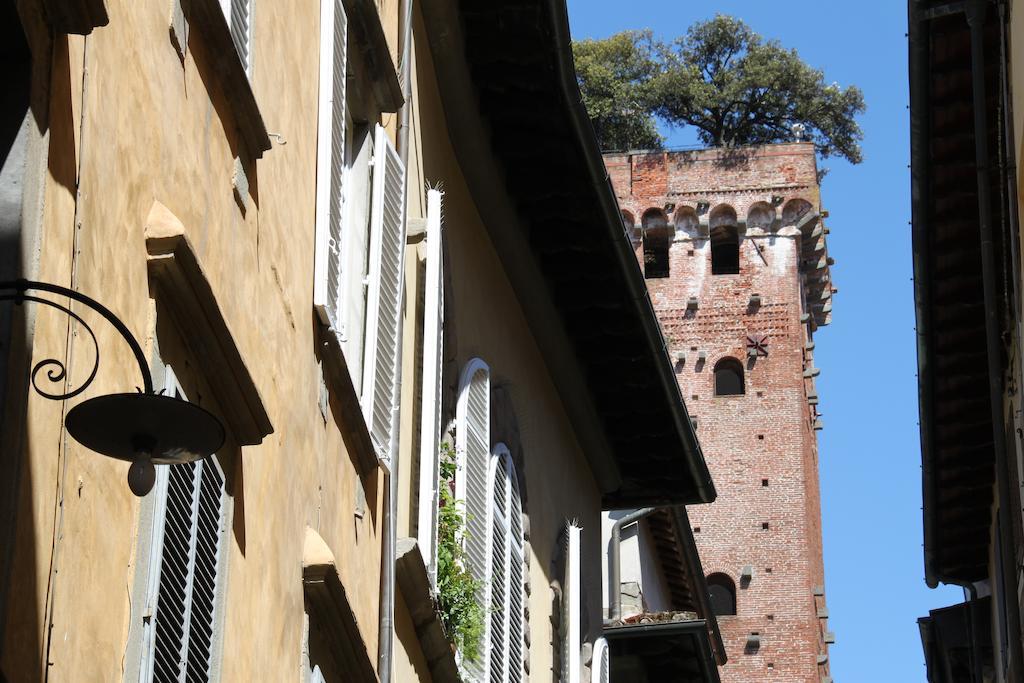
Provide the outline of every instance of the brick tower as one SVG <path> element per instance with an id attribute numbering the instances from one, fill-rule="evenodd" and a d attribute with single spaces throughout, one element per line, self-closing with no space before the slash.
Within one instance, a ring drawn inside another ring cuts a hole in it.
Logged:
<path id="1" fill-rule="evenodd" d="M 833 294 L 813 144 L 795 143 L 741 149 L 606 155 L 606 163 L 673 360 L 680 384 L 719 494 L 715 503 L 688 510 L 730 661 L 720 670 L 724 683 L 818 683 L 829 681 L 827 611 L 825 606 L 816 431 L 821 428 L 813 362 L 814 332 L 829 321 Z"/>

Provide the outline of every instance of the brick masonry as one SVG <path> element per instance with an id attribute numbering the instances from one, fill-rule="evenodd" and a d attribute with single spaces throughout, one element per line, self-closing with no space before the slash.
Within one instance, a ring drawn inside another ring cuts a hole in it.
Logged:
<path id="1" fill-rule="evenodd" d="M 706 574 L 726 573 L 737 586 L 737 615 L 719 617 L 729 661 L 720 671 L 724 683 L 818 683 L 830 676 L 827 660 L 825 596 L 814 594 L 824 584 L 816 432 L 820 419 L 812 374 L 814 330 L 830 321 L 833 288 L 830 277 L 814 150 L 808 142 L 743 149 L 608 155 L 604 159 L 623 210 L 625 226 L 644 267 L 643 236 L 669 232 L 669 277 L 645 280 L 671 352 L 682 393 L 692 417 L 719 495 L 715 503 L 688 509 Z M 712 275 L 709 231 L 720 225 L 735 225 L 740 235 L 740 273 L 732 275 Z M 715 397 L 714 365 L 727 356 L 741 361 L 745 371 L 745 395 Z M 748 336 L 767 335 L 767 357 L 748 358 Z M 760 648 L 746 648 L 749 634 L 760 634 Z M 741 581 L 741 569 L 748 564 L 754 572 L 749 582 Z M 751 304 L 751 294 L 761 295 L 761 304 Z"/>

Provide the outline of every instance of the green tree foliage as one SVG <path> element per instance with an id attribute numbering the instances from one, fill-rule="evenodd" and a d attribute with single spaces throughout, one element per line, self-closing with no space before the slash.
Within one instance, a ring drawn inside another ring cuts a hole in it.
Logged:
<path id="1" fill-rule="evenodd" d="M 658 65 L 654 57 L 654 41 L 650 31 L 637 32 L 627 31 L 602 40 L 574 41 L 573 48 L 578 79 L 583 100 L 599 140 L 603 149 L 660 149 L 664 140 L 657 130 L 652 108 L 651 87 Z"/>
<path id="2" fill-rule="evenodd" d="M 582 41 L 574 48 L 588 60 L 610 59 L 613 66 L 603 69 L 588 63 L 582 70 L 577 62 L 579 83 L 592 118 L 606 117 L 594 125 L 603 149 L 642 147 L 629 137 L 629 131 L 653 127 L 656 116 L 672 126 L 693 126 L 703 144 L 725 147 L 764 144 L 802 139 L 813 141 L 821 157 L 839 156 L 858 164 L 862 159 L 860 141 L 864 137 L 855 117 L 865 111 L 863 93 L 857 88 L 826 84 L 823 72 L 807 65 L 794 50 L 785 49 L 777 41 L 765 40 L 740 20 L 720 14 L 713 19 L 692 25 L 685 35 L 667 43 L 653 40 L 648 32 L 625 32 L 601 41 Z M 606 111 L 616 111 L 614 103 L 603 102 L 625 92 L 626 112 L 633 119 L 609 135 L 608 124 L 618 124 L 619 119 L 608 119 Z M 629 64 L 628 73 L 614 65 Z M 589 109 L 592 101 L 600 105 L 594 112 Z M 616 78 L 618 73 L 626 73 L 630 78 Z"/>
<path id="3" fill-rule="evenodd" d="M 479 600 L 484 591 L 481 583 L 472 577 L 466 565 L 467 558 L 462 544 L 465 533 L 465 522 L 451 487 L 456 471 L 456 464 L 454 452 L 450 444 L 443 443 L 440 450 L 440 507 L 438 511 L 438 563 L 437 570 L 438 592 L 438 607 L 442 623 L 448 637 L 467 661 L 478 660 L 485 623 L 485 609 Z"/>

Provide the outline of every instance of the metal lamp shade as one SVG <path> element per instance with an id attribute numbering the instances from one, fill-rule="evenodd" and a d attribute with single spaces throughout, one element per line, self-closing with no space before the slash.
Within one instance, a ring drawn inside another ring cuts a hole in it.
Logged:
<path id="1" fill-rule="evenodd" d="M 224 445 L 225 433 L 220 421 L 207 411 L 186 401 L 167 396 L 143 393 L 122 393 L 99 396 L 81 403 L 70 410 L 65 419 L 66 428 L 72 437 L 84 446 L 103 455 L 128 461 L 137 461 L 143 452 L 156 464 L 177 464 L 195 461 L 212 455 Z"/>

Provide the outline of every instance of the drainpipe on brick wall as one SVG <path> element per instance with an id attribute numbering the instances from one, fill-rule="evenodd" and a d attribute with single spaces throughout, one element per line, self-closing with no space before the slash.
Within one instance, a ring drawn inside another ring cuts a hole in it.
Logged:
<path id="1" fill-rule="evenodd" d="M 380 582 L 381 599 L 379 620 L 378 675 L 381 683 L 390 683 L 392 678 L 394 631 L 396 540 L 397 512 L 397 487 L 399 479 L 399 437 L 400 411 L 396 410 L 392 414 L 391 473 L 385 475 L 382 529 L 382 568 Z M 399 78 L 403 92 L 403 102 L 397 114 L 397 139 L 396 150 L 406 171 L 405 176 L 406 215 L 408 210 L 408 149 L 411 85 L 411 60 L 412 20 L 413 0 L 399 0 Z M 398 358 L 402 357 L 402 335 L 399 335 L 397 347 Z"/>

